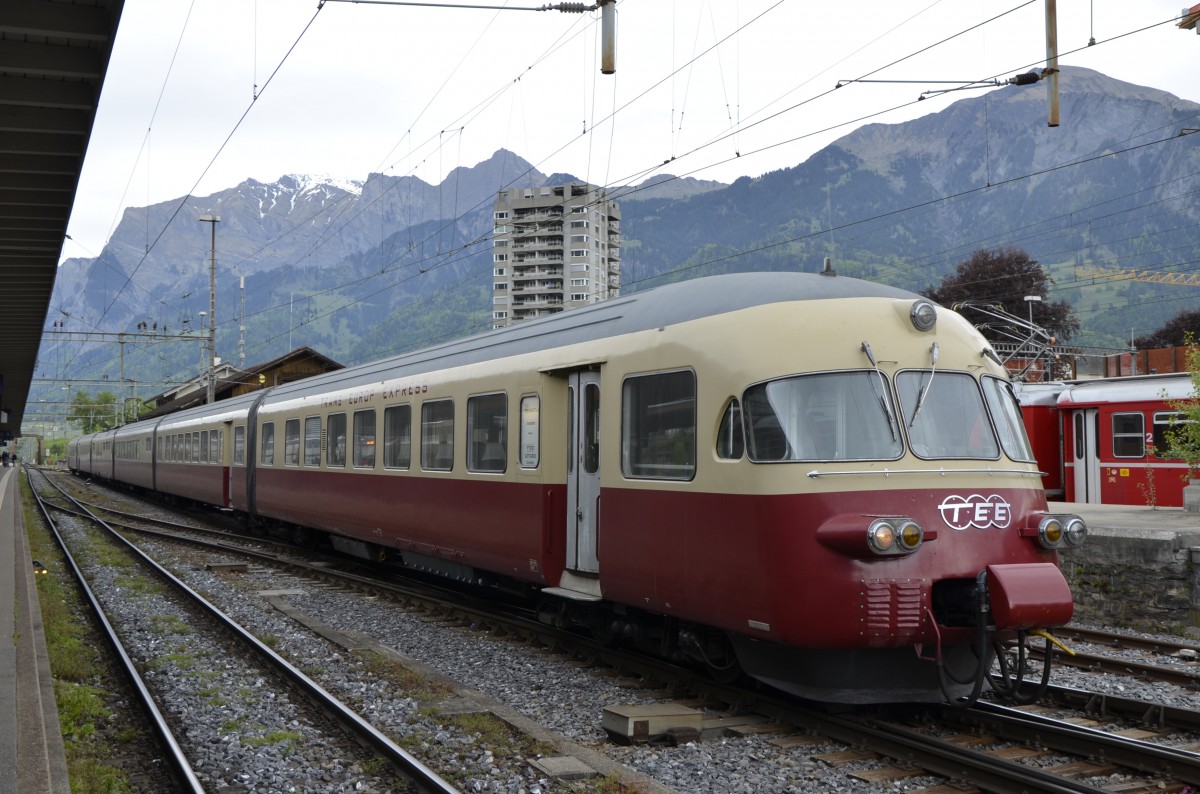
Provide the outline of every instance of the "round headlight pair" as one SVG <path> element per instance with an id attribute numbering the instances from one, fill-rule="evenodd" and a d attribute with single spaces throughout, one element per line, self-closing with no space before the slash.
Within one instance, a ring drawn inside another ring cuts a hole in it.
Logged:
<path id="1" fill-rule="evenodd" d="M 1085 523 L 1078 516 L 1070 515 L 1060 516 L 1048 515 L 1042 518 L 1038 528 L 1038 536 L 1039 542 L 1045 549 L 1056 549 L 1064 547 L 1077 548 L 1081 546 L 1086 539 L 1087 531 Z"/>
<path id="2" fill-rule="evenodd" d="M 869 525 L 867 534 L 868 544 L 875 553 L 882 555 L 895 555 L 911 553 L 919 547 L 923 540 L 923 530 L 914 520 L 905 518 L 896 518 L 892 519 L 877 519 Z"/>

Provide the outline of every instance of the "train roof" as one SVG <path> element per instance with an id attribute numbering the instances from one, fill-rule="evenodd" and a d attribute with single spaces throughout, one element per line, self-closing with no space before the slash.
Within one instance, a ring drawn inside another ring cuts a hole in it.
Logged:
<path id="1" fill-rule="evenodd" d="M 679 282 L 468 337 L 432 347 L 355 366 L 275 387 L 268 401 L 296 395 L 315 388 L 350 388 L 422 372 L 432 367 L 454 367 L 633 333 L 778 302 L 859 298 L 920 299 L 919 295 L 902 289 L 853 278 L 806 273 L 756 272 L 705 277 Z"/>
<path id="2" fill-rule="evenodd" d="M 1012 384 L 1014 392 L 1022 406 L 1044 406 L 1055 405 L 1059 397 L 1069 385 L 1062 381 L 1036 382 L 1014 381 Z"/>
<path id="3" fill-rule="evenodd" d="M 1058 406 L 1089 405 L 1186 399 L 1194 396 L 1194 389 L 1190 376 L 1185 373 L 1166 374 L 1105 379 L 1064 384 L 1065 388 L 1057 397 Z"/>

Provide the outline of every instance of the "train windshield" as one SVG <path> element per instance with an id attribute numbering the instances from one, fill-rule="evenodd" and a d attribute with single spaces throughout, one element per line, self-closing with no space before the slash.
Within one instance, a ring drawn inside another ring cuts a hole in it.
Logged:
<path id="1" fill-rule="evenodd" d="M 779 461 L 887 460 L 900 458 L 902 449 L 895 408 L 878 374 L 874 370 L 817 374 L 786 378 L 752 386 L 745 392 L 743 406 L 750 460 L 758 462 Z"/>
<path id="2" fill-rule="evenodd" d="M 999 446 L 978 385 L 974 378 L 965 373 L 924 370 L 900 372 L 895 379 L 901 407 L 900 415 L 907 432 L 912 452 L 921 458 L 959 458 L 998 459 Z"/>
<path id="3" fill-rule="evenodd" d="M 1006 455 L 1013 460 L 1025 462 L 1036 462 L 1026 432 L 1018 400 L 1009 382 L 993 377 L 985 377 L 982 381 L 985 398 L 996 424 L 1001 443 Z"/>

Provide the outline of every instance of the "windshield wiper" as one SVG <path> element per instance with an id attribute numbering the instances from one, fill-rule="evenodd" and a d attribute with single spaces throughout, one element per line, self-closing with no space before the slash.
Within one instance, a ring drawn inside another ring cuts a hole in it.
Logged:
<path id="1" fill-rule="evenodd" d="M 931 369 L 928 381 L 924 385 L 919 391 L 917 403 L 909 424 L 910 428 L 914 426 L 917 417 L 923 406 L 936 371 L 936 364 L 939 356 L 940 348 L 938 343 L 934 342 L 931 347 Z"/>
<path id="2" fill-rule="evenodd" d="M 864 341 L 861 344 L 861 348 L 874 368 L 880 382 L 881 387 L 881 391 L 878 395 L 880 400 L 881 406 L 888 421 L 889 429 L 891 433 L 893 442 L 897 440 L 896 429 L 896 419 L 892 412 L 890 404 L 886 397 L 887 389 L 887 382 L 883 374 L 880 370 L 878 364 L 871 348 L 868 342 Z"/>

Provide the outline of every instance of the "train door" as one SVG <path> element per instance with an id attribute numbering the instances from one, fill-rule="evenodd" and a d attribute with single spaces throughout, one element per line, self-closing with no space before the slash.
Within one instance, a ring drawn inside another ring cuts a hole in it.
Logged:
<path id="1" fill-rule="evenodd" d="M 599 573 L 597 524 L 600 489 L 599 465 L 600 461 L 600 374 L 595 371 L 581 371 L 569 374 L 568 393 L 568 462 L 566 567 L 571 570 L 587 573 Z"/>
<path id="2" fill-rule="evenodd" d="M 1074 454 L 1074 498 L 1075 502 L 1101 503 L 1100 484 L 1100 468 L 1098 442 L 1098 408 L 1072 410 Z"/>

